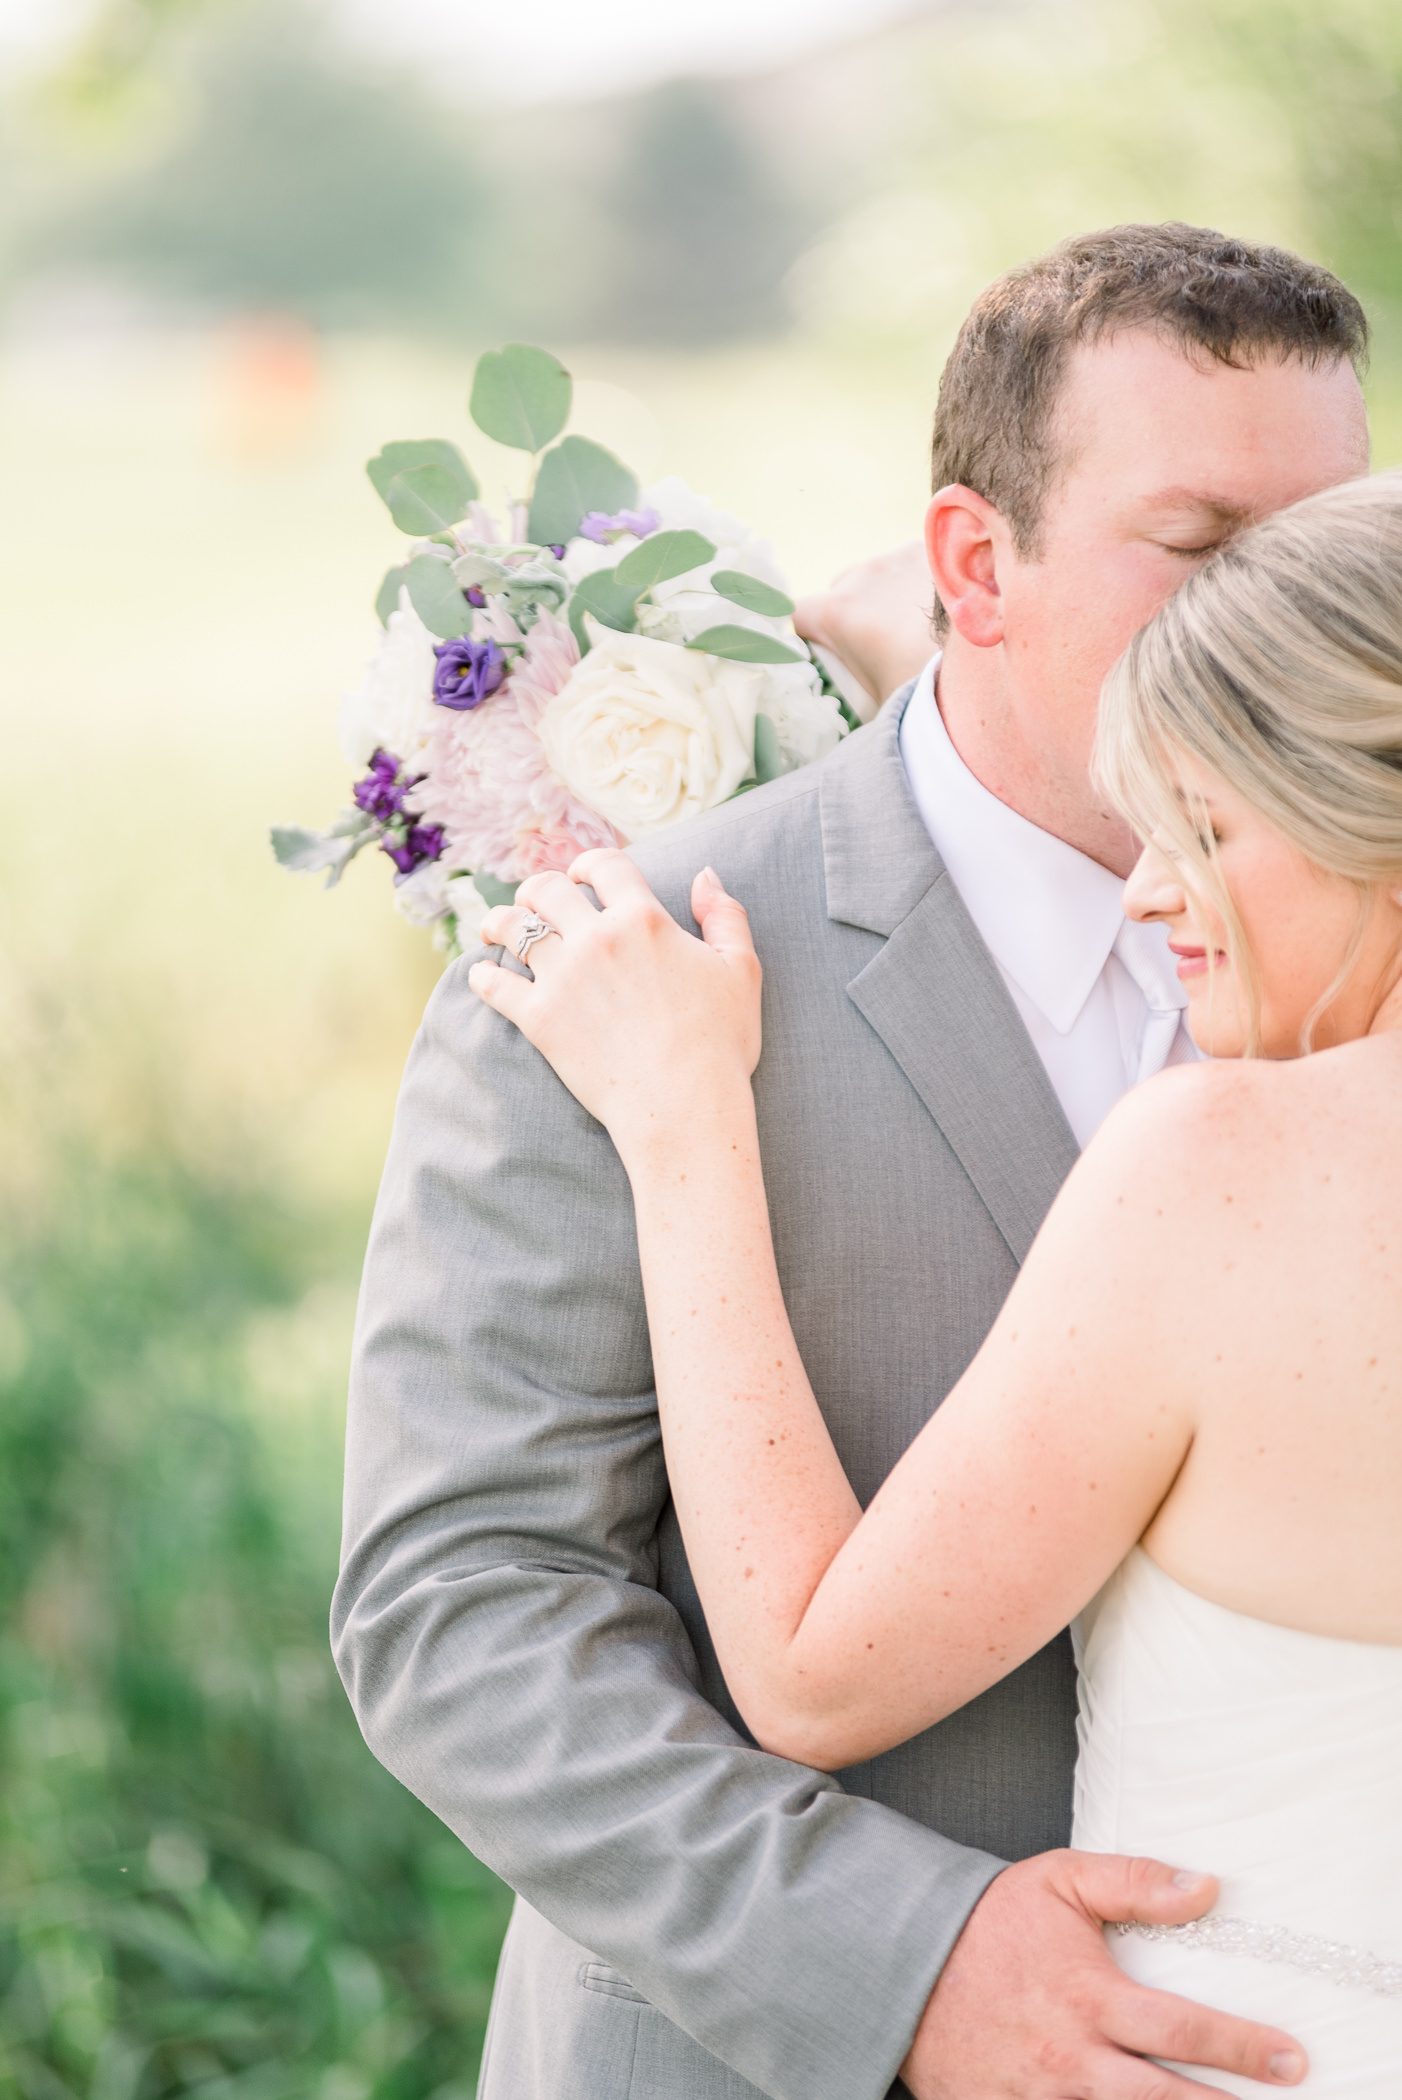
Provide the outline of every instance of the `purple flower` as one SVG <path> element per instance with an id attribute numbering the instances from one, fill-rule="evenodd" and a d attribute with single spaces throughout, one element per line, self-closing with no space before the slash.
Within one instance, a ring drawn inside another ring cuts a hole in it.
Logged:
<path id="1" fill-rule="evenodd" d="M 586 514 L 580 522 L 579 534 L 601 545 L 610 545 L 617 538 L 626 534 L 642 539 L 657 531 L 661 522 L 658 514 L 652 508 L 638 511 L 624 509 L 612 515 L 597 511 Z"/>
<path id="2" fill-rule="evenodd" d="M 487 602 L 485 594 L 476 586 L 467 587 L 465 594 L 469 603 L 477 609 L 485 609 Z"/>
<path id="3" fill-rule="evenodd" d="M 398 871 L 396 881 L 405 878 L 424 862 L 436 860 L 442 852 L 445 834 L 442 826 L 434 824 L 409 824 L 395 827 L 382 842 L 381 848 L 393 861 Z"/>
<path id="4" fill-rule="evenodd" d="M 558 560 L 562 560 L 565 552 L 565 548 L 564 544 L 550 543 L 547 550 Z"/>
<path id="5" fill-rule="evenodd" d="M 400 782 L 401 761 L 380 747 L 373 754 L 368 775 L 354 786 L 353 793 L 356 805 L 380 822 L 389 823 L 401 810 L 408 782 Z"/>
<path id="6" fill-rule="evenodd" d="M 438 661 L 434 679 L 434 700 L 436 704 L 457 711 L 472 710 L 500 686 L 506 676 L 507 666 L 502 652 L 494 640 L 479 642 L 465 636 L 434 646 Z"/>

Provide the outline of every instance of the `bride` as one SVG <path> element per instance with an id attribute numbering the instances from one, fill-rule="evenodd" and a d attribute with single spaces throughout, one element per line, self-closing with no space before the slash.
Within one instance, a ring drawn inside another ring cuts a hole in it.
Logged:
<path id="1" fill-rule="evenodd" d="M 1125 892 L 1129 916 L 1166 927 L 1206 1062 L 1161 1074 L 1115 1110 L 1068 1179 L 983 1349 L 863 1513 L 841 1468 L 797 1354 L 774 1264 L 749 1079 L 760 1055 L 760 973 L 741 906 L 704 870 L 692 891 L 699 941 L 669 919 L 625 855 L 593 852 L 490 915 L 483 938 L 528 952 L 534 979 L 479 961 L 472 988 L 526 1034 L 613 1138 L 633 1188 L 666 1458 L 686 1547 L 729 1686 L 760 1745 L 821 1769 L 847 1768 L 916 1734 L 978 1695 L 1074 1619 L 1082 1710 L 1074 1843 L 1085 1850 L 1152 1854 L 1219 1877 L 1219 1903 L 1198 1925 L 1118 1932 L 1115 1956 L 1139 1979 L 1286 2029 L 1309 2050 L 1305 2089 L 1338 2100 L 1393 2100 L 1402 2087 L 1402 907 L 1402 475 L 1319 494 L 1241 536 L 1211 560 L 1137 637 L 1105 685 L 1096 763 L 1103 789 L 1149 842 Z M 1250 2080 L 1214 2074 L 1223 2091 L 1260 2092 Z"/>

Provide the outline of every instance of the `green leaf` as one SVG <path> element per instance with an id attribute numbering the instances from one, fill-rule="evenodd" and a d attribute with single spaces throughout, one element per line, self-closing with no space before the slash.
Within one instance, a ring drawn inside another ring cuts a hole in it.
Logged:
<path id="1" fill-rule="evenodd" d="M 397 441 L 387 445 L 367 463 L 366 472 L 400 529 L 415 536 L 427 536 L 459 521 L 479 492 L 478 481 L 458 448 L 447 440 Z M 427 470 L 434 470 L 437 479 L 420 480 Z"/>
<path id="2" fill-rule="evenodd" d="M 640 592 L 620 584 L 618 570 L 598 570 L 584 578 L 575 589 L 569 606 L 569 620 L 582 654 L 588 652 L 591 643 L 582 621 L 584 613 L 589 612 L 604 625 L 624 633 L 635 631 L 637 602 Z"/>
<path id="3" fill-rule="evenodd" d="M 572 400 L 572 376 L 554 356 L 533 346 L 512 343 L 500 351 L 488 351 L 479 358 L 468 404 L 472 419 L 485 434 L 508 447 L 534 453 L 552 441 L 568 422 Z"/>
<path id="4" fill-rule="evenodd" d="M 685 645 L 689 648 L 741 663 L 770 664 L 801 662 L 806 658 L 774 637 L 737 625 L 717 625 L 696 636 Z"/>
<path id="5" fill-rule="evenodd" d="M 408 564 L 401 564 L 389 569 L 384 576 L 375 600 L 375 611 L 382 625 L 387 626 L 389 615 L 399 608 L 399 593 L 406 580 Z"/>
<path id="6" fill-rule="evenodd" d="M 327 889 L 338 883 L 346 867 L 359 851 L 379 834 L 374 818 L 356 808 L 343 811 L 337 822 L 324 833 L 299 825 L 275 825 L 270 828 L 270 841 L 278 864 L 294 872 L 315 872 L 327 869 Z"/>
<path id="7" fill-rule="evenodd" d="M 505 882 L 489 872 L 479 870 L 473 874 L 472 881 L 489 909 L 514 903 L 518 884 L 513 882 Z"/>
<path id="8" fill-rule="evenodd" d="M 446 469 L 431 464 L 398 474 L 389 483 L 385 497 L 395 523 L 402 532 L 417 537 L 438 536 L 465 516 L 471 497 L 465 495 L 460 481 Z"/>
<path id="9" fill-rule="evenodd" d="M 407 566 L 405 580 L 413 606 L 430 632 L 444 640 L 453 639 L 469 631 L 473 619 L 473 610 L 453 576 L 451 566 L 430 554 L 424 554 L 414 558 Z"/>
<path id="10" fill-rule="evenodd" d="M 714 544 L 698 533 L 688 530 L 654 532 L 619 562 L 616 572 L 620 581 L 641 593 L 657 583 L 683 574 L 702 565 L 713 558 L 716 552 Z"/>
<path id="11" fill-rule="evenodd" d="M 565 544 L 576 536 L 582 518 L 593 510 L 611 514 L 636 505 L 638 494 L 637 478 L 615 455 L 586 438 L 571 435 L 544 455 L 538 472 L 529 515 L 528 538 L 538 546 Z"/>
<path id="12" fill-rule="evenodd" d="M 785 771 L 776 726 L 767 714 L 757 713 L 755 721 L 754 748 L 754 768 L 757 783 L 764 783 L 779 777 Z"/>
<path id="13" fill-rule="evenodd" d="M 787 617 L 794 612 L 794 602 L 783 592 L 743 572 L 726 570 L 716 572 L 710 579 L 711 588 L 720 595 L 750 611 L 769 617 Z"/>

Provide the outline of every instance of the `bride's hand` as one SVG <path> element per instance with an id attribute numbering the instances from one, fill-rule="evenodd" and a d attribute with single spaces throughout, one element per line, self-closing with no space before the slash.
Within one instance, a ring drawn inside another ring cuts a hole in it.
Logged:
<path id="1" fill-rule="evenodd" d="M 749 1080 L 760 1054 L 760 970 L 744 910 L 708 868 L 694 879 L 690 903 L 703 938 L 686 933 L 658 902 L 641 872 L 623 852 L 600 849 L 580 855 L 568 872 L 534 875 L 521 885 L 514 905 L 493 909 L 482 922 L 481 941 L 517 952 L 532 912 L 553 930 L 530 944 L 525 959 L 535 982 L 485 960 L 473 966 L 468 981 L 478 996 L 521 1029 L 584 1106 L 608 1128 L 626 1162 L 629 1149 L 699 1116 L 726 1113 L 749 1099 Z M 581 891 L 581 883 L 593 887 L 600 909 Z"/>

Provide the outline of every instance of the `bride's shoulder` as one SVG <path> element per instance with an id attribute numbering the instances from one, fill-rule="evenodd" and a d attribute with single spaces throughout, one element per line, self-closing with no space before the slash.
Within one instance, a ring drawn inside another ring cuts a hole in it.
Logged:
<path id="1" fill-rule="evenodd" d="M 1132 1090 L 1113 1110 L 1083 1155 L 1082 1168 L 1086 1181 L 1119 1206 L 1126 1191 L 1154 1192 L 1161 1218 L 1171 1211 L 1181 1226 L 1187 1213 L 1222 1202 L 1224 1188 L 1245 1194 L 1265 1187 L 1286 1165 L 1292 1137 L 1298 1138 L 1301 1110 L 1288 1068 L 1259 1061 L 1221 1060 L 1173 1068 Z"/>
<path id="2" fill-rule="evenodd" d="M 1257 1060 L 1206 1060 L 1165 1070 L 1122 1097 L 1092 1142 L 1104 1152 L 1149 1146 L 1157 1149 L 1171 1142 L 1177 1148 L 1213 1147 L 1251 1135 L 1263 1120 L 1268 1122 L 1281 1113 L 1279 1067 Z"/>
<path id="3" fill-rule="evenodd" d="M 1369 1039 L 1293 1060 L 1211 1060 L 1166 1071 L 1125 1096 L 1089 1145 L 1083 1162 L 1101 1188 L 1149 1184 L 1188 1209 L 1222 1205 L 1225 1194 L 1269 1197 L 1280 1181 L 1297 1182 L 1302 1164 L 1312 1156 L 1351 1159 L 1361 1138 L 1372 1156 L 1380 1145 L 1391 1156 L 1390 1136 L 1402 1137 L 1402 1036 Z"/>

